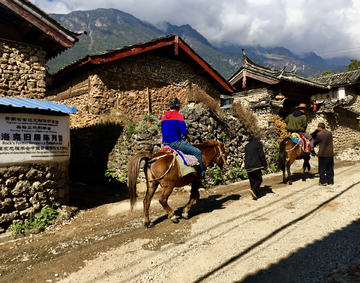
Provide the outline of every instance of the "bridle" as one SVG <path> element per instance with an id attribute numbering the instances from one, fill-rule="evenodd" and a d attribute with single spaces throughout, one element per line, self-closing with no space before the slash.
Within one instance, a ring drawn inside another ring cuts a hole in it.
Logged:
<path id="1" fill-rule="evenodd" d="M 224 165 L 226 162 L 224 157 L 225 155 L 226 154 L 222 153 L 222 151 L 219 145 L 217 147 L 219 151 L 219 155 L 215 160 L 215 161 L 213 162 L 218 163 L 218 161 L 221 157 L 222 158 Z M 216 147 L 215 150 L 216 152 Z"/>

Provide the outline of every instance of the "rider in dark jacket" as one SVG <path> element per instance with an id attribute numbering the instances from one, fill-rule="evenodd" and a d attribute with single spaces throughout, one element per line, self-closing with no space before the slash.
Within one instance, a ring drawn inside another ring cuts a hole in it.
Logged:
<path id="1" fill-rule="evenodd" d="M 314 141 L 312 137 L 309 133 L 306 132 L 307 124 L 307 118 L 305 114 L 306 109 L 306 104 L 304 103 L 300 103 L 296 110 L 285 119 L 287 126 L 286 128 L 288 132 L 293 133 L 299 133 L 304 136 L 304 137 L 310 141 L 310 148 L 311 154 L 312 156 L 316 156 L 315 152 L 314 151 Z"/>

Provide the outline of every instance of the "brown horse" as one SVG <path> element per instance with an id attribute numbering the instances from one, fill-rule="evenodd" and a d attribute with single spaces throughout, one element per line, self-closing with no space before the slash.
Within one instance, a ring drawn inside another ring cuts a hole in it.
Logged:
<path id="1" fill-rule="evenodd" d="M 145 226 L 149 227 L 154 224 L 150 222 L 149 215 L 149 211 L 151 200 L 159 184 L 160 184 L 163 190 L 159 200 L 160 203 L 168 214 L 168 216 L 174 223 L 178 222 L 178 218 L 170 207 L 167 202 L 170 195 L 174 187 L 181 187 L 191 183 L 191 192 L 189 201 L 183 210 L 182 217 L 188 219 L 188 213 L 194 201 L 196 201 L 196 205 L 197 211 L 202 211 L 199 200 L 199 189 L 201 182 L 195 173 L 191 173 L 182 177 L 179 168 L 176 163 L 174 154 L 160 152 L 155 154 L 145 151 L 141 151 L 134 155 L 130 161 L 128 167 L 128 186 L 131 206 L 131 210 L 136 202 L 136 183 L 138 176 L 141 161 L 145 159 L 144 171 L 146 179 L 147 189 L 145 197 L 143 201 L 145 220 Z M 214 161 L 221 169 L 225 163 L 226 153 L 225 148 L 223 143 L 218 141 L 207 141 L 193 146 L 201 150 L 204 170 Z"/>
<path id="2" fill-rule="evenodd" d="M 293 162 L 297 159 L 304 159 L 302 174 L 302 180 L 305 181 L 305 169 L 307 168 L 311 178 L 313 177 L 311 173 L 310 164 L 309 162 L 310 158 L 310 154 L 303 151 L 301 145 L 293 142 L 290 137 L 286 137 L 280 144 L 280 148 L 277 171 L 283 170 L 283 182 L 286 183 L 285 170 L 286 168 L 288 174 L 287 178 L 290 185 L 292 184 L 290 168 Z M 287 157 L 288 161 L 286 162 Z"/>

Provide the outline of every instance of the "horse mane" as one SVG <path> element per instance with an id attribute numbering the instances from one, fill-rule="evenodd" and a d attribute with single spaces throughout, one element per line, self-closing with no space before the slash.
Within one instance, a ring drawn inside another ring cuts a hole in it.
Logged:
<path id="1" fill-rule="evenodd" d="M 208 147 L 213 147 L 217 146 L 221 144 L 221 142 L 217 141 L 209 140 L 202 143 L 193 145 L 197 148 L 201 150 L 201 149 L 210 148 Z"/>

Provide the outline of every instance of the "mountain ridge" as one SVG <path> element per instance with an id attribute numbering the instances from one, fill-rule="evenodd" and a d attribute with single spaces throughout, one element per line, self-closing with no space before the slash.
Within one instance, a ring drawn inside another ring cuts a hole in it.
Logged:
<path id="1" fill-rule="evenodd" d="M 229 78 L 233 73 L 241 67 L 242 61 L 242 53 L 241 49 L 244 49 L 248 57 L 255 62 L 264 66 L 280 69 L 284 67 L 291 69 L 296 65 L 298 74 L 302 76 L 320 76 L 323 71 L 328 70 L 336 72 L 346 69 L 346 65 L 350 64 L 350 58 L 347 64 L 338 64 L 346 61 L 346 57 L 340 58 L 331 58 L 326 60 L 312 52 L 305 53 L 299 56 L 294 54 L 289 50 L 281 46 L 273 47 L 263 47 L 259 45 L 254 46 L 238 45 L 223 43 L 219 46 L 215 47 L 202 35 L 188 24 L 179 26 L 173 25 L 168 22 L 164 22 L 159 28 L 147 22 L 142 21 L 130 14 L 113 8 L 109 9 L 99 8 L 98 9 L 86 11 L 75 11 L 68 14 L 48 14 L 53 18 L 66 27 L 73 30 L 86 30 L 88 34 L 80 36 L 79 41 L 75 45 L 47 63 L 50 73 L 54 73 L 60 69 L 89 54 L 122 48 L 123 47 L 144 42 L 170 34 L 176 34 L 182 38 L 201 57 L 225 78 Z"/>

